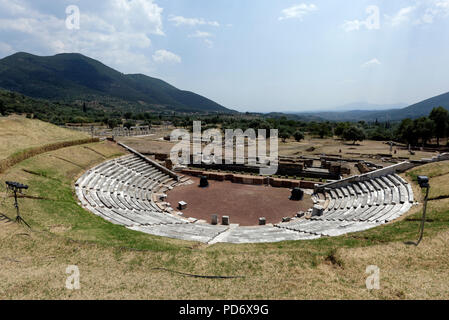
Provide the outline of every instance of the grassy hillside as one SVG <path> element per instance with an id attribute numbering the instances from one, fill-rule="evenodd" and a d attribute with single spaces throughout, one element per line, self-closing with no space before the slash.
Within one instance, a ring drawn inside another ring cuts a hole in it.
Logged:
<path id="1" fill-rule="evenodd" d="M 32 226 L 32 230 L 4 219 L 0 224 L 0 240 L 2 244 L 0 255 L 0 299 L 22 298 L 57 299 L 291 299 L 367 299 L 448 298 L 449 286 L 449 249 L 448 198 L 430 202 L 424 242 L 417 248 L 403 245 L 404 241 L 417 239 L 421 205 L 400 221 L 363 232 L 332 238 L 324 238 L 313 241 L 304 241 L 249 245 L 218 244 L 209 246 L 203 244 L 163 238 L 136 232 L 111 224 L 79 207 L 74 196 L 73 185 L 76 177 L 95 164 L 120 155 L 123 151 L 113 144 L 104 142 L 61 149 L 26 160 L 0 176 L 0 181 L 8 179 L 21 181 L 30 185 L 27 195 L 34 197 L 20 199 L 23 216 Z M 381 271 L 381 290 L 368 291 L 365 286 L 367 265 L 377 265 Z M 81 290 L 71 291 L 65 289 L 66 267 L 75 264 L 80 268 Z M 245 278 L 233 279 L 202 279 L 187 277 L 157 268 L 203 275 L 239 275 Z M 431 165 L 420 169 L 419 173 L 449 172 L 449 161 L 435 167 Z M 11 218 L 15 216 L 10 198 L 0 204 L 0 212 Z M 420 199 L 419 188 L 414 184 L 415 196 Z M 417 172 L 412 171 L 408 177 L 414 178 Z M 441 188 L 431 180 L 432 188 Z"/>
<path id="2" fill-rule="evenodd" d="M 0 117 L 0 160 L 12 155 L 13 154 L 26 149 L 39 146 L 58 142 L 76 140 L 89 138 L 89 135 L 82 133 L 61 128 L 43 121 L 27 119 L 25 117 L 13 115 L 15 116 L 4 117 Z"/>
<path id="3" fill-rule="evenodd" d="M 159 237 L 134 231 L 112 224 L 80 207 L 74 194 L 74 181 L 88 169 L 101 162 L 123 155 L 125 151 L 115 144 L 105 141 L 60 149 L 35 156 L 16 165 L 0 175 L 0 289 L 0 299 L 323 299 L 449 299 L 449 246 L 449 200 L 446 189 L 449 161 L 427 165 L 413 169 L 403 176 L 412 181 L 416 200 L 422 201 L 421 191 L 415 182 L 417 175 L 429 175 L 436 199 L 429 202 L 424 241 L 418 247 L 404 245 L 404 241 L 415 240 L 418 235 L 422 205 L 414 207 L 410 213 L 399 221 L 363 232 L 311 241 L 291 241 L 279 243 L 234 245 L 230 244 L 209 245 Z M 20 149 L 30 144 L 46 143 L 62 138 L 68 131 L 38 121 L 14 117 L 0 119 L 22 137 L 22 146 L 9 148 Z M 31 225 L 32 230 L 11 221 L 16 216 L 12 198 L 5 198 L 4 180 L 14 180 L 30 185 L 24 196 L 19 199 L 23 218 Z M 80 272 L 81 290 L 69 291 L 65 287 L 67 265 L 78 265 Z M 380 290 L 368 291 L 365 286 L 367 265 L 377 265 L 380 269 Z M 177 271 L 201 275 L 244 276 L 237 279 L 203 279 L 184 276 L 170 271 Z M 1 145 L 11 142 L 15 137 L 7 131 L 0 131 Z M 32 140 L 35 130 L 42 140 Z"/>
<path id="4" fill-rule="evenodd" d="M 43 99 L 31 98 L 18 93 L 0 89 L 0 118 L 2 115 L 15 114 L 25 114 L 44 121 L 53 123 L 58 125 L 62 125 L 66 123 L 83 123 L 102 122 L 106 119 L 111 118 L 117 118 L 121 116 L 121 113 L 115 114 L 109 108 L 95 108 L 88 106 L 86 111 L 83 111 L 82 103 L 73 102 L 75 103 L 56 101 L 52 101 Z"/>
<path id="5" fill-rule="evenodd" d="M 121 109 L 124 104 L 135 109 L 173 110 L 178 111 L 201 112 L 230 112 L 226 108 L 206 98 L 194 93 L 180 90 L 161 80 L 141 75 L 126 75 L 106 66 L 100 62 L 79 54 L 60 54 L 49 57 L 42 57 L 24 53 L 17 53 L 0 60 L 0 87 L 9 90 L 21 93 L 32 97 L 56 100 L 64 100 L 72 102 L 78 100 L 103 102 Z"/>

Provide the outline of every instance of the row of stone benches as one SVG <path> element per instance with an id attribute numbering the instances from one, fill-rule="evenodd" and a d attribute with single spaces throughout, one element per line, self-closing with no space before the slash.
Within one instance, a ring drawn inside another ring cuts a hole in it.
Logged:
<path id="1" fill-rule="evenodd" d="M 315 216 L 309 219 L 297 219 L 284 223 L 255 227 L 212 225 L 200 222 L 192 223 L 181 217 L 166 213 L 153 202 L 153 193 L 165 185 L 175 183 L 170 177 L 144 160 L 134 155 L 130 155 L 106 162 L 86 172 L 76 183 L 76 190 L 78 197 L 85 208 L 111 222 L 123 225 L 131 229 L 155 235 L 185 240 L 212 243 L 218 242 L 243 243 L 275 242 L 290 240 L 310 240 L 325 236 L 335 236 L 369 229 L 397 218 L 409 210 L 413 202 L 413 193 L 409 184 L 399 176 L 392 175 L 361 182 L 352 183 L 345 187 L 327 189 L 321 194 L 314 194 L 313 198 L 316 203 L 322 204 L 325 210 L 323 216 Z"/>
<path id="2" fill-rule="evenodd" d="M 83 206 L 90 211 L 113 223 L 123 225 L 131 229 L 155 235 L 192 241 L 211 242 L 211 241 L 237 243 L 275 242 L 279 241 L 313 239 L 320 237 L 309 233 L 297 232 L 272 226 L 254 227 L 247 227 L 216 225 L 211 225 L 199 222 L 191 223 L 187 220 L 164 212 L 152 201 L 152 191 L 171 180 L 156 168 L 135 156 L 131 155 L 103 163 L 85 173 L 76 183 L 76 192 Z M 224 236 L 219 240 L 217 240 L 220 235 Z"/>
<path id="3" fill-rule="evenodd" d="M 383 223 L 375 222 L 351 221 L 325 220 L 301 219 L 296 219 L 289 222 L 276 225 L 278 228 L 301 232 L 308 234 L 311 234 L 319 236 L 337 236 L 342 235 L 347 233 L 358 232 L 373 228 L 382 224 Z"/>
<path id="4" fill-rule="evenodd" d="M 398 175 L 389 175 L 368 181 L 356 182 L 344 187 L 327 190 L 322 194 L 314 195 L 314 202 L 323 204 L 324 209 L 324 214 L 320 217 L 315 217 L 315 219 L 332 219 L 362 221 L 390 221 L 395 219 L 400 215 L 407 211 L 413 203 L 413 192 L 410 185 Z"/>
<path id="5" fill-rule="evenodd" d="M 222 234 L 223 237 L 215 242 L 221 242 L 240 244 L 247 243 L 259 243 L 317 239 L 320 235 L 294 231 L 271 226 L 257 226 L 253 227 L 227 226 L 218 225 L 214 226 L 203 223 L 196 223 L 192 224 L 172 225 L 133 226 L 130 229 L 155 235 L 191 241 L 199 241 L 207 243 L 215 243 L 214 240 Z"/>
<path id="6" fill-rule="evenodd" d="M 187 221 L 176 216 L 165 213 L 152 201 L 153 191 L 163 186 L 174 182 L 171 178 L 148 163 L 140 158 L 133 155 L 129 155 L 115 160 L 108 161 L 86 172 L 77 182 L 75 186 L 77 194 L 83 206 L 92 212 L 103 217 L 109 221 L 127 226 L 180 223 L 188 223 Z"/>
<path id="7" fill-rule="evenodd" d="M 289 222 L 277 224 L 276 227 L 324 236 L 337 236 L 345 233 L 363 231 L 394 220 L 406 213 L 412 207 L 414 200 L 413 192 L 411 186 L 403 178 L 396 174 L 392 174 L 365 181 L 348 183 L 348 186 L 329 189 L 325 189 L 323 193 L 314 194 L 312 198 L 315 204 L 321 204 L 324 209 L 323 214 L 319 216 L 313 216 L 306 219 L 295 219 Z"/>

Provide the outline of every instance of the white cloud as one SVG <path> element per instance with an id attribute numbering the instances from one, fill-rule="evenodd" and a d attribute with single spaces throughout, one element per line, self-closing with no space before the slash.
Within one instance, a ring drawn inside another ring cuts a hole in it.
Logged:
<path id="1" fill-rule="evenodd" d="M 187 37 L 192 38 L 206 38 L 213 37 L 213 34 L 209 33 L 210 32 L 205 32 L 197 30 L 194 34 L 191 34 Z"/>
<path id="2" fill-rule="evenodd" d="M 194 38 L 205 39 L 203 40 L 207 47 L 212 48 L 213 46 L 213 41 L 212 41 L 208 38 L 214 37 L 214 35 L 212 33 L 200 31 L 198 30 L 193 34 L 188 35 L 189 38 Z"/>
<path id="3" fill-rule="evenodd" d="M 411 24 L 416 25 L 431 24 L 435 22 L 436 18 L 443 18 L 449 16 L 449 0 L 429 0 L 425 1 L 416 1 L 414 5 L 412 6 L 401 8 L 396 14 L 392 15 L 385 15 L 386 20 L 388 24 L 394 27 L 402 25 Z"/>
<path id="4" fill-rule="evenodd" d="M 0 0 L 0 8 L 2 8 L 2 13 L 8 15 L 13 15 L 29 13 L 30 11 L 22 1 L 18 0 Z"/>
<path id="5" fill-rule="evenodd" d="M 116 24 L 121 21 L 122 27 L 136 31 L 140 29 L 141 32 L 146 32 L 154 34 L 163 35 L 162 24 L 162 15 L 163 9 L 158 6 L 153 0 L 109 0 L 108 10 L 105 13 L 105 18 L 108 18 Z"/>
<path id="6" fill-rule="evenodd" d="M 347 32 L 356 31 L 360 30 L 363 27 L 369 30 L 376 30 L 380 29 L 380 11 L 379 7 L 374 5 L 369 5 L 371 6 L 366 7 L 365 11 L 367 15 L 365 20 L 346 20 L 341 26 L 343 30 Z"/>
<path id="7" fill-rule="evenodd" d="M 293 6 L 282 10 L 282 16 L 277 19 L 282 20 L 296 18 L 302 20 L 303 17 L 309 13 L 318 10 L 317 6 L 313 4 L 307 4 L 301 3 L 303 4 L 295 5 Z"/>
<path id="8" fill-rule="evenodd" d="M 386 15 L 386 18 L 392 26 L 398 26 L 405 23 L 410 22 L 412 13 L 416 10 L 416 6 L 411 6 L 409 7 L 405 7 L 400 9 L 394 16 L 390 16 Z"/>
<path id="9" fill-rule="evenodd" d="M 342 26 L 342 28 L 347 32 L 360 30 L 358 29 L 362 28 L 360 27 L 365 25 L 365 21 L 354 20 L 352 21 L 345 21 Z"/>
<path id="10" fill-rule="evenodd" d="M 153 56 L 153 60 L 158 63 L 181 63 L 181 57 L 169 51 L 165 50 L 157 50 Z"/>
<path id="11" fill-rule="evenodd" d="M 208 21 L 204 19 L 200 18 L 186 18 L 182 16 L 178 16 L 170 15 L 168 19 L 170 22 L 174 22 L 175 26 L 190 26 L 194 27 L 200 25 L 207 25 L 217 27 L 221 26 L 220 25 L 217 21 Z"/>
<path id="12" fill-rule="evenodd" d="M 446 14 L 449 13 L 449 0 L 441 0 L 436 3 L 436 7 L 440 8 L 446 12 Z"/>
<path id="13" fill-rule="evenodd" d="M 362 64 L 361 67 L 364 68 L 380 65 L 381 65 L 381 62 L 376 58 L 374 58 Z"/>
<path id="14" fill-rule="evenodd" d="M 213 42 L 211 40 L 207 39 L 204 40 L 204 41 L 206 45 L 210 48 L 214 47 L 213 46 Z"/>
<path id="15" fill-rule="evenodd" d="M 92 4 L 89 0 L 79 0 L 75 2 L 81 10 L 80 30 L 68 30 L 65 25 L 66 16 L 57 16 L 36 10 L 31 3 L 21 0 L 0 0 L 0 30 L 3 42 L 7 42 L 14 51 L 30 51 L 35 54 L 46 55 L 67 52 L 78 52 L 89 56 L 124 72 L 149 72 L 153 69 L 151 60 L 147 56 L 145 50 L 151 47 L 150 35 L 164 35 L 162 21 L 162 9 L 152 0 L 108 0 Z M 95 10 L 88 10 L 95 5 Z"/>
<path id="16" fill-rule="evenodd" d="M 419 18 L 414 22 L 417 24 L 431 24 L 436 20 L 434 19 L 438 17 L 442 17 L 444 18 L 448 16 L 449 16 L 449 0 L 435 0 L 437 1 L 433 1 L 433 3 L 430 7 L 426 8 L 425 13 Z"/>

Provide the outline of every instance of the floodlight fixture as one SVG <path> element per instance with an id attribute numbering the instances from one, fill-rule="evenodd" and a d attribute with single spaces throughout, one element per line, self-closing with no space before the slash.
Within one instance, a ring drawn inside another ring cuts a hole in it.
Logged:
<path id="1" fill-rule="evenodd" d="M 18 223 L 22 223 L 22 222 L 26 225 L 31 229 L 31 228 L 25 220 L 20 216 L 20 212 L 19 208 L 18 201 L 17 193 L 23 193 L 23 190 L 27 190 L 29 187 L 26 185 L 16 182 L 6 181 L 7 190 L 12 191 L 14 194 L 14 199 L 15 201 L 14 206 L 16 209 L 17 214 L 16 221 Z"/>

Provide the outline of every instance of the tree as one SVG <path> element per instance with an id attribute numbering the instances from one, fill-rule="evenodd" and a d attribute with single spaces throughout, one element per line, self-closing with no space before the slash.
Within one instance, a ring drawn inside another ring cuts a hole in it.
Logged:
<path id="1" fill-rule="evenodd" d="M 348 128 L 343 132 L 343 139 L 347 141 L 353 141 L 353 145 L 354 144 L 358 141 L 362 142 L 362 141 L 366 139 L 366 136 L 364 131 L 363 130 L 363 129 L 353 126 L 352 126 Z"/>
<path id="2" fill-rule="evenodd" d="M 110 129 L 113 129 L 118 126 L 118 122 L 117 119 L 108 119 L 107 124 Z"/>
<path id="3" fill-rule="evenodd" d="M 132 112 L 126 112 L 124 115 L 125 119 L 128 120 L 132 118 L 133 114 Z"/>
<path id="4" fill-rule="evenodd" d="M 414 126 L 414 121 L 408 118 L 403 120 L 402 121 L 400 125 L 396 132 L 396 136 L 399 137 L 399 140 L 405 142 L 409 145 L 416 145 L 418 141 L 418 137 L 416 131 L 415 124 Z"/>
<path id="5" fill-rule="evenodd" d="M 4 101 L 0 100 L 0 115 L 4 116 L 6 113 L 6 109 L 4 103 Z"/>
<path id="6" fill-rule="evenodd" d="M 285 144 L 286 140 L 290 137 L 290 134 L 289 133 L 285 131 L 281 131 L 280 133 L 279 131 L 279 137 L 281 138 L 282 142 L 284 142 Z"/>
<path id="7" fill-rule="evenodd" d="M 298 142 L 304 139 L 304 135 L 301 131 L 297 130 L 294 134 L 294 136 L 293 134 L 295 140 Z"/>
<path id="8" fill-rule="evenodd" d="M 339 122 L 337 126 L 334 131 L 335 135 L 342 138 L 345 131 L 346 130 L 350 127 L 349 123 L 345 122 Z"/>
<path id="9" fill-rule="evenodd" d="M 367 135 L 367 138 L 370 140 L 381 141 L 388 141 L 392 140 L 392 136 L 389 131 L 378 125 L 374 131 L 370 131 Z"/>
<path id="10" fill-rule="evenodd" d="M 415 120 L 414 121 L 414 127 L 416 135 L 421 139 L 422 146 L 424 146 L 433 136 L 434 130 L 435 132 L 435 123 L 427 117 L 422 117 Z"/>
<path id="11" fill-rule="evenodd" d="M 125 126 L 128 130 L 132 127 L 136 126 L 136 123 L 133 121 L 128 121 L 124 123 L 124 128 Z"/>
<path id="12" fill-rule="evenodd" d="M 279 129 L 279 137 L 283 140 L 281 141 L 285 143 L 288 138 L 292 135 L 290 128 L 286 126 L 281 126 Z"/>
<path id="13" fill-rule="evenodd" d="M 83 113 L 87 113 L 87 107 L 85 101 L 83 104 Z"/>
<path id="14" fill-rule="evenodd" d="M 440 106 L 441 107 L 435 108 L 430 112 L 429 118 L 434 122 L 435 126 L 435 135 L 437 139 L 437 144 L 439 148 L 440 144 L 440 138 L 446 137 L 449 126 L 449 112 L 444 108 Z"/>
<path id="15" fill-rule="evenodd" d="M 327 136 L 332 136 L 332 128 L 328 122 L 324 122 L 326 123 L 313 123 L 311 129 L 311 131 L 312 133 L 317 135 L 322 139 Z"/>

